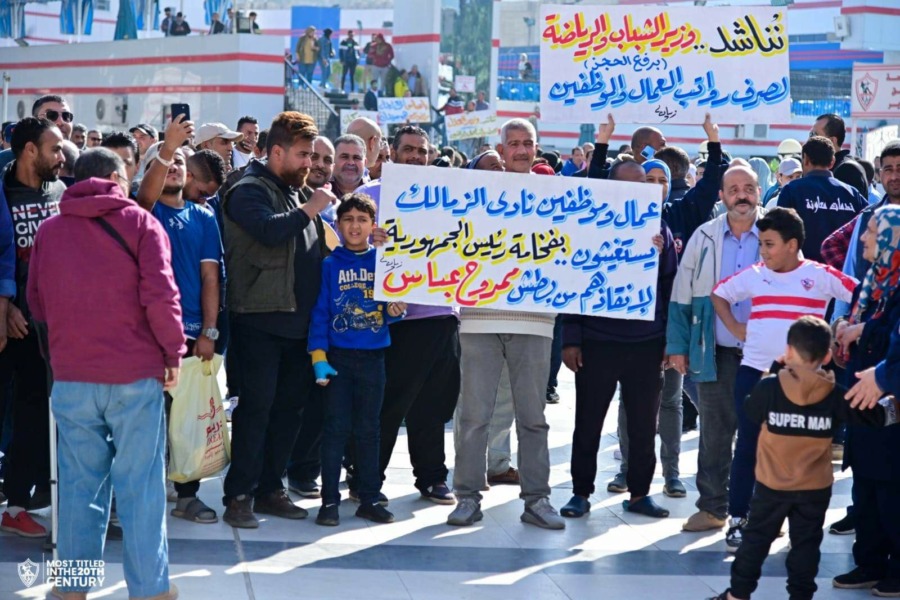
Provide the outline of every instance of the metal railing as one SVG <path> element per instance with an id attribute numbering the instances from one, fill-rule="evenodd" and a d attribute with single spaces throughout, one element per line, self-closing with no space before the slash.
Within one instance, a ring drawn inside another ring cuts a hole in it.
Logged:
<path id="1" fill-rule="evenodd" d="M 294 110 L 308 115 L 313 118 L 321 134 L 330 138 L 334 139 L 340 135 L 340 117 L 338 113 L 326 98 L 308 81 L 302 76 L 296 66 L 285 57 L 285 110 Z"/>

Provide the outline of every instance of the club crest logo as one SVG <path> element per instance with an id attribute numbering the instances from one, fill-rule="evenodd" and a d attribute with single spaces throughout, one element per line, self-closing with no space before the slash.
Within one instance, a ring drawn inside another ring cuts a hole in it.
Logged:
<path id="1" fill-rule="evenodd" d="M 801 280 L 801 284 L 806 291 L 807 291 L 811 290 L 814 286 L 815 284 L 814 280 L 807 278 Z"/>
<path id="2" fill-rule="evenodd" d="M 20 579 L 26 588 L 31 587 L 39 575 L 40 565 L 28 559 L 25 561 L 17 564 L 18 574 Z"/>
<path id="3" fill-rule="evenodd" d="M 855 82 L 855 91 L 859 102 L 863 110 L 867 111 L 872 104 L 876 95 L 878 84 L 877 80 L 867 73 L 863 78 L 859 79 Z"/>

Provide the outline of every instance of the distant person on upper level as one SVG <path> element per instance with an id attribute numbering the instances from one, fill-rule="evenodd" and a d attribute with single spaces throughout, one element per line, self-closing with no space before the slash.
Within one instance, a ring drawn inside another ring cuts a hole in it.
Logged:
<path id="1" fill-rule="evenodd" d="M 191 33 L 191 29 L 182 12 L 178 12 L 170 28 L 168 36 L 186 36 Z"/>
<path id="2" fill-rule="evenodd" d="M 218 12 L 214 12 L 212 15 L 210 26 L 208 33 L 209 35 L 222 34 L 226 32 L 226 27 L 225 23 L 221 21 L 220 16 Z"/>
<path id="3" fill-rule="evenodd" d="M 171 30 L 174 20 L 171 13 L 172 10 L 171 7 L 164 7 L 164 17 L 160 25 L 160 30 L 164 33 L 165 37 L 170 35 Z"/>

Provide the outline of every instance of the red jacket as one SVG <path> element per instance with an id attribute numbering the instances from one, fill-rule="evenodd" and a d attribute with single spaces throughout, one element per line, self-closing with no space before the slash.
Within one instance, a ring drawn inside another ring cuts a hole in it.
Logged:
<path id="1" fill-rule="evenodd" d="M 49 338 L 49 357 L 55 380 L 104 384 L 125 384 L 148 378 L 163 379 L 165 367 L 178 367 L 186 348 L 181 319 L 180 301 L 171 264 L 171 249 L 164 229 L 154 216 L 126 197 L 119 186 L 111 181 L 91 178 L 68 188 L 60 202 L 60 214 L 45 221 L 37 232 L 32 254 L 27 292 L 34 320 L 47 323 Z M 93 218 L 101 216 L 116 230 L 129 248 L 129 253 Z"/>

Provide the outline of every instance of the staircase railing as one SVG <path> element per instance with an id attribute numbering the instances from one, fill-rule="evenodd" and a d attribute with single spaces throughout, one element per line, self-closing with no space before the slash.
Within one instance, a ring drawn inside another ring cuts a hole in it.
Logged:
<path id="1" fill-rule="evenodd" d="M 285 56 L 285 110 L 294 110 L 308 115 L 313 118 L 321 134 L 333 139 L 340 135 L 340 117 L 325 97 L 300 73 L 298 68 Z"/>

